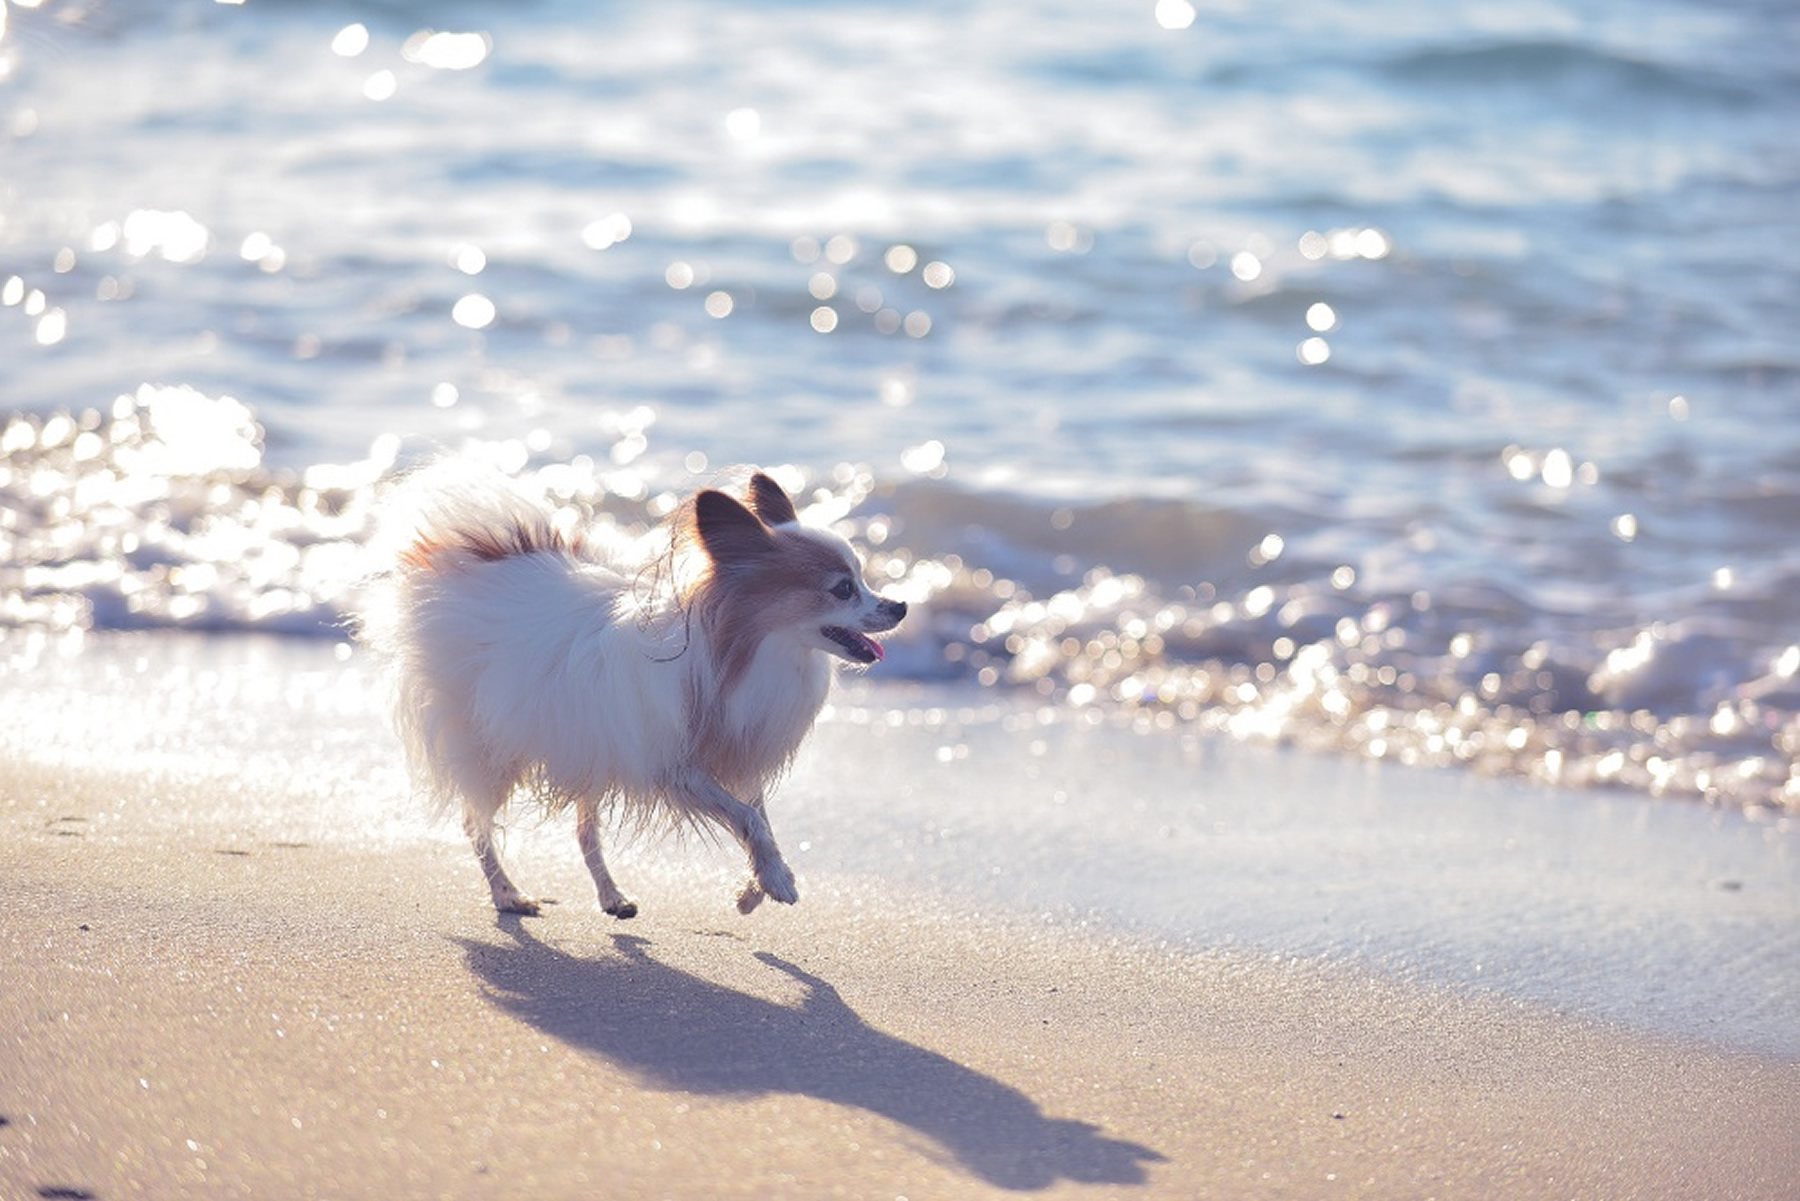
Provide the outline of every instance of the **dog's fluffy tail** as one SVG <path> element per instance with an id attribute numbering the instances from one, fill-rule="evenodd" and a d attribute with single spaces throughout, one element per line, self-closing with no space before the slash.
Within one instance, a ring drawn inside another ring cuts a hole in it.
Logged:
<path id="1" fill-rule="evenodd" d="M 573 558 L 582 552 L 580 533 L 560 529 L 544 506 L 525 495 L 511 480 L 494 470 L 448 459 L 414 472 L 405 479 L 388 502 L 389 517 L 380 537 L 390 563 L 401 572 L 438 570 L 458 559 L 490 562 L 522 554 L 550 552 Z"/>
<path id="2" fill-rule="evenodd" d="M 440 815 L 455 812 L 473 780 L 490 773 L 482 764 L 465 762 L 478 751 L 469 734 L 476 726 L 462 689 L 446 687 L 445 678 L 475 670 L 467 658 L 475 641 L 458 632 L 458 623 L 470 620 L 460 579 L 464 568 L 544 551 L 574 557 L 582 551 L 580 537 L 557 527 L 548 508 L 496 470 L 447 459 L 409 474 L 388 496 L 375 544 L 378 567 L 365 589 L 364 604 L 354 619 L 355 632 L 380 663 L 415 784 Z"/>

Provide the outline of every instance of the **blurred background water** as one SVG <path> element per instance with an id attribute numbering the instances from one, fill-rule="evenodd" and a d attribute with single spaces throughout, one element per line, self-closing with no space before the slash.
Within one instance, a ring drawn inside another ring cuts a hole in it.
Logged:
<path id="1" fill-rule="evenodd" d="M 173 628 L 343 637 L 384 480 L 436 452 L 485 458 L 621 540 L 652 524 L 680 494 L 734 464 L 764 463 L 867 548 L 875 574 L 917 606 L 882 673 L 1038 695 L 1046 706 L 1379 758 L 1800 812 L 1800 48 L 1800 10 L 1774 0 L 1289 3 L 702 4 L 0 1 L 0 621 L 12 671 L 92 630 Z"/>

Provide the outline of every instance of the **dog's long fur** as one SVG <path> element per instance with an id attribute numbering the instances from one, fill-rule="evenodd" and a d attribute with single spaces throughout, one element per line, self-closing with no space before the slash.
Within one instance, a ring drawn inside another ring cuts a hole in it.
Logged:
<path id="1" fill-rule="evenodd" d="M 787 767 L 825 702 L 836 657 L 866 664 L 882 656 L 869 634 L 892 629 L 907 608 L 866 588 L 854 549 L 834 532 L 801 525 L 790 497 L 767 475 L 753 475 L 744 501 L 718 490 L 702 491 L 672 515 L 661 572 L 611 563 L 501 477 L 447 465 L 426 469 L 402 486 L 395 506 L 402 515 L 395 557 L 359 627 L 362 636 L 386 661 L 395 690 L 395 719 L 417 784 L 446 811 L 459 809 L 499 911 L 536 913 L 538 904 L 512 884 L 494 845 L 495 818 L 517 793 L 576 811 L 578 839 L 604 911 L 625 919 L 638 910 L 612 880 L 602 855 L 598 829 L 609 812 L 642 824 L 714 822 L 746 849 L 753 873 L 737 899 L 746 914 L 766 895 L 787 904 L 797 901 L 796 886 L 763 811 L 766 791 Z"/>

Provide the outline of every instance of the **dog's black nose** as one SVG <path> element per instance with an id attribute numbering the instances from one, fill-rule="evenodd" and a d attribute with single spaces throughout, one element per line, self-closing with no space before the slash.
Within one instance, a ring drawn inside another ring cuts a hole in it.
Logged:
<path id="1" fill-rule="evenodd" d="M 888 600 L 883 599 L 882 608 L 885 616 L 890 617 L 896 624 L 906 616 L 907 606 L 904 601 Z"/>

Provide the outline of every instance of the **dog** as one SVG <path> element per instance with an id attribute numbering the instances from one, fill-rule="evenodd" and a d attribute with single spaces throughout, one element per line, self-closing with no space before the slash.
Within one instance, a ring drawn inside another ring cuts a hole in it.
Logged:
<path id="1" fill-rule="evenodd" d="M 787 905 L 799 900 L 795 879 L 775 840 L 764 809 L 768 791 L 788 767 L 826 701 L 837 660 L 864 667 L 884 658 L 875 636 L 899 625 L 908 607 L 868 588 L 855 549 L 835 532 L 801 523 L 792 499 L 768 474 L 754 473 L 742 499 L 718 488 L 699 491 L 668 518 L 666 551 L 646 566 L 617 562 L 497 473 L 477 474 L 448 462 L 422 470 L 401 485 L 396 506 L 403 514 L 392 560 L 357 631 L 384 662 L 394 689 L 395 720 L 415 782 L 447 814 L 458 809 L 499 913 L 537 914 L 540 904 L 513 884 L 495 844 L 495 820 L 514 798 L 533 798 L 553 812 L 574 808 L 577 839 L 603 911 L 623 920 L 639 909 L 617 886 L 603 857 L 600 834 L 603 816 L 639 825 L 715 826 L 729 832 L 748 854 L 752 874 L 736 901 L 746 915 L 766 896 Z"/>

